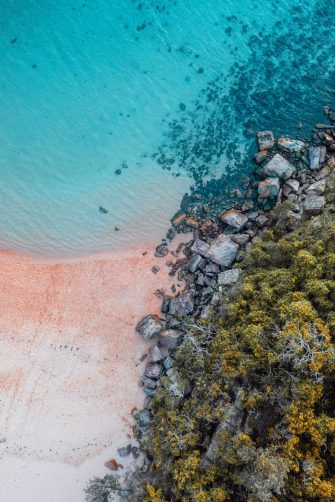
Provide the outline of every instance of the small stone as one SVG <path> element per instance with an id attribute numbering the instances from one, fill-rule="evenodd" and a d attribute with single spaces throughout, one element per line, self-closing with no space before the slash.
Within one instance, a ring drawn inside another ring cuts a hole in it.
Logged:
<path id="1" fill-rule="evenodd" d="M 99 212 L 103 214 L 107 214 L 108 212 L 108 210 L 102 206 L 99 206 Z"/>
<path id="2" fill-rule="evenodd" d="M 306 188 L 305 193 L 309 195 L 322 195 L 324 192 L 326 188 L 326 180 L 324 179 L 321 180 L 316 182 L 312 184 L 308 187 Z"/>
<path id="3" fill-rule="evenodd" d="M 317 181 L 327 177 L 328 176 L 330 172 L 328 167 L 326 166 L 319 171 L 314 176 Z"/>
<path id="4" fill-rule="evenodd" d="M 129 444 L 123 447 L 118 448 L 117 450 L 120 457 L 124 457 L 129 455 L 131 451 L 131 444 Z"/>
<path id="5" fill-rule="evenodd" d="M 290 179 L 295 171 L 295 167 L 287 160 L 279 154 L 275 154 L 273 158 L 262 168 L 262 172 L 267 176 L 278 177 L 284 180 Z"/>
<path id="6" fill-rule="evenodd" d="M 272 131 L 261 131 L 257 133 L 257 138 L 259 150 L 265 150 L 273 148 L 274 144 L 274 137 Z"/>
<path id="7" fill-rule="evenodd" d="M 154 265 L 151 269 L 151 270 L 155 275 L 159 272 L 160 268 L 158 266 Z"/>
<path id="8" fill-rule="evenodd" d="M 238 210 L 234 209 L 230 209 L 229 211 L 222 212 L 219 216 L 221 220 L 222 221 L 228 225 L 238 230 L 239 230 L 245 226 L 248 221 L 248 218 Z"/>
<path id="9" fill-rule="evenodd" d="M 215 264 L 211 262 L 207 264 L 204 270 L 205 274 L 208 275 L 215 275 L 219 273 L 220 271 L 219 267 Z"/>
<path id="10" fill-rule="evenodd" d="M 148 388 L 155 389 L 157 386 L 157 381 L 144 375 L 143 379 L 142 380 L 144 386 Z"/>
<path id="11" fill-rule="evenodd" d="M 120 466 L 122 469 L 122 465 L 118 463 L 115 459 L 111 459 L 107 461 L 104 464 L 107 468 L 113 471 L 117 471 Z"/>
<path id="12" fill-rule="evenodd" d="M 237 268 L 233 269 L 222 272 L 218 275 L 218 285 L 223 286 L 230 286 L 238 282 L 242 270 Z"/>
<path id="13" fill-rule="evenodd" d="M 321 213 L 322 210 L 326 203 L 326 198 L 323 196 L 311 195 L 307 195 L 303 203 L 303 206 L 306 214 L 310 216 L 316 215 Z"/>
<path id="14" fill-rule="evenodd" d="M 155 253 L 155 257 L 164 257 L 168 254 L 169 250 L 168 251 L 167 244 L 164 242 L 162 243 L 156 247 Z"/>
<path id="15" fill-rule="evenodd" d="M 264 198 L 272 198 L 277 197 L 280 189 L 280 183 L 278 178 L 268 178 L 263 181 L 260 182 L 258 186 L 258 191 L 259 197 Z"/>
<path id="16" fill-rule="evenodd" d="M 145 409 L 142 409 L 137 415 L 137 421 L 140 428 L 145 429 L 146 429 L 149 424 L 151 420 L 150 414 L 149 410 Z"/>
<path id="17" fill-rule="evenodd" d="M 163 321 L 157 316 L 153 315 L 148 315 L 137 324 L 136 331 L 142 336 L 144 340 L 149 340 L 156 336 L 160 334 L 163 329 L 164 325 Z"/>
<path id="18" fill-rule="evenodd" d="M 255 211 L 253 212 L 251 212 L 247 214 L 248 218 L 248 220 L 252 222 L 256 221 L 257 216 L 258 218 L 259 212 Z M 249 233 L 249 231 L 246 231 L 246 233 Z"/>
<path id="19" fill-rule="evenodd" d="M 230 267 L 235 259 L 239 245 L 232 241 L 230 237 L 224 234 L 220 234 L 210 246 L 207 254 L 210 259 L 216 263 L 222 266 L 226 267 Z"/>
<path id="20" fill-rule="evenodd" d="M 170 329 L 169 329 L 162 331 L 160 334 L 159 340 L 159 344 L 161 347 L 165 347 L 170 349 L 174 349 L 177 345 L 182 336 L 182 332 L 178 330 Z"/>

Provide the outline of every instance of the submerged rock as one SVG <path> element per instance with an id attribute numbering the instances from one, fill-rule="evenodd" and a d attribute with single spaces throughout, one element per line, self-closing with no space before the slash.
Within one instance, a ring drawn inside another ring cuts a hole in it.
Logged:
<path id="1" fill-rule="evenodd" d="M 264 176 L 278 177 L 284 180 L 288 179 L 292 176 L 295 171 L 295 167 L 286 159 L 281 155 L 277 153 L 262 169 L 262 172 L 266 175 Z"/>
<path id="2" fill-rule="evenodd" d="M 226 267 L 230 267 L 234 261 L 239 247 L 230 237 L 224 234 L 220 234 L 210 246 L 207 255 L 209 259 L 222 266 Z"/>
<path id="3" fill-rule="evenodd" d="M 164 323 L 158 316 L 154 315 L 148 315 L 140 321 L 137 325 L 136 330 L 145 340 L 149 340 L 156 336 L 160 334 L 163 329 Z"/>
<path id="4" fill-rule="evenodd" d="M 287 136 L 282 136 L 284 137 L 279 138 L 278 143 L 279 148 L 280 148 L 287 153 L 292 154 L 296 153 L 300 153 L 305 147 L 305 143 L 303 141 L 295 139 L 291 139 L 291 138 Z"/>
<path id="5" fill-rule="evenodd" d="M 273 148 L 274 144 L 274 139 L 273 132 L 268 130 L 264 131 L 261 131 L 257 133 L 257 138 L 259 150 L 265 150 Z"/>

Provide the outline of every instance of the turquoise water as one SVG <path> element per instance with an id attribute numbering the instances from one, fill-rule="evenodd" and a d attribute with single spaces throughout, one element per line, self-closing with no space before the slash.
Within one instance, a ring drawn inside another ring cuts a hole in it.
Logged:
<path id="1" fill-rule="evenodd" d="M 192 185 L 219 192 L 229 183 L 234 183 L 252 168 L 249 158 L 254 149 L 254 132 L 260 128 L 271 128 L 277 133 L 297 133 L 296 124 L 301 121 L 304 127 L 298 135 L 309 135 L 312 124 L 322 119 L 321 106 L 334 103 L 335 79 L 333 2 L 322 0 L 255 1 L 251 0 L 164 0 L 84 0 L 80 2 L 39 0 L 0 0 L 0 211 L 0 246 L 23 251 L 55 255 L 76 255 L 162 237 L 183 194 Z"/>

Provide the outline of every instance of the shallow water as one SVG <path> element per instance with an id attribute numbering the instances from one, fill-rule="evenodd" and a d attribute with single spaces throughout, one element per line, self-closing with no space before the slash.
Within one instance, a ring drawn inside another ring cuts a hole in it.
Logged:
<path id="1" fill-rule="evenodd" d="M 202 185 L 213 177 L 218 181 L 209 188 L 221 191 L 231 176 L 233 182 L 252 168 L 249 157 L 254 148 L 254 132 L 260 128 L 271 128 L 277 133 L 297 133 L 296 124 L 301 121 L 304 126 L 298 135 L 308 135 L 315 121 L 322 119 L 321 107 L 334 101 L 335 84 L 334 51 L 334 21 L 331 3 L 321 0 L 254 1 L 174 0 L 98 0 L 68 1 L 0 0 L 0 188 L 0 246 L 23 251 L 55 255 L 72 255 L 105 250 L 121 245 L 162 238 L 182 195 L 192 185 Z"/>

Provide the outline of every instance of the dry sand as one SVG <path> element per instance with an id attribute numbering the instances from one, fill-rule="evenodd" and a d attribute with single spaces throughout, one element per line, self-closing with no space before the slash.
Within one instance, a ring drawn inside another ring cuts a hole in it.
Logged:
<path id="1" fill-rule="evenodd" d="M 103 462 L 115 455 L 116 449 L 131 433 L 131 409 L 142 406 L 143 394 L 138 382 L 144 367 L 138 360 L 147 348 L 133 328 L 144 314 L 159 312 L 160 302 L 153 292 L 158 288 L 170 289 L 173 280 L 168 276 L 164 258 L 153 259 L 153 244 L 117 250 L 105 256 L 64 263 L 36 262 L 34 258 L 6 252 L 0 253 L 0 502 L 82 502 L 84 498 L 82 490 L 89 478 L 106 473 Z M 154 263 L 161 267 L 157 275 L 150 270 Z"/>

